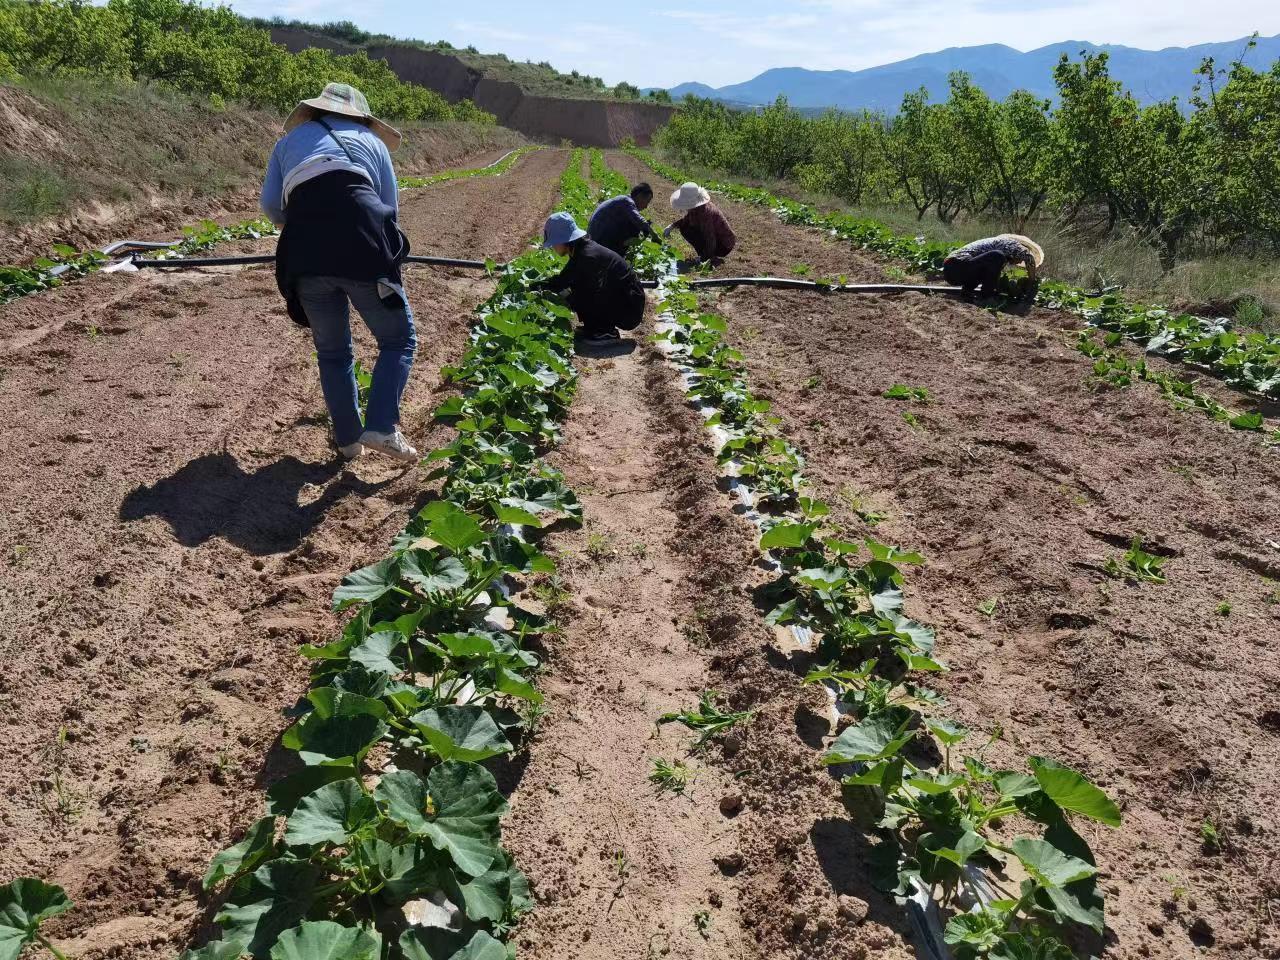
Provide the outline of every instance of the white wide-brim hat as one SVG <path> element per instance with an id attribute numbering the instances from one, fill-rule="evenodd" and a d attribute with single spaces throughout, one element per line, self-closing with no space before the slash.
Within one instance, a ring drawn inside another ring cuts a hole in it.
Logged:
<path id="1" fill-rule="evenodd" d="M 1011 239 L 1017 242 L 1031 253 L 1036 267 L 1042 267 L 1045 261 L 1045 254 L 1041 246 L 1026 236 L 1014 234 L 1003 234 L 1000 239 Z"/>
<path id="2" fill-rule="evenodd" d="M 689 182 L 684 184 L 671 195 L 671 204 L 674 209 L 680 211 L 687 211 L 703 206 L 710 202 L 711 198 L 707 190 L 695 183 Z"/>
<path id="3" fill-rule="evenodd" d="M 320 115 L 333 114 L 358 120 L 366 124 L 394 152 L 402 142 L 401 132 L 371 114 L 367 99 L 363 93 L 351 85 L 339 83 L 329 83 L 319 97 L 300 101 L 283 124 L 286 132 Z"/>

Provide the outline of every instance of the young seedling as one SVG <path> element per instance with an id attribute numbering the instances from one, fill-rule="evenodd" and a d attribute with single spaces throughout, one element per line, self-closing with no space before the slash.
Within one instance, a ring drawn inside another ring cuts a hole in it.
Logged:
<path id="1" fill-rule="evenodd" d="M 803 263 L 796 263 L 791 269 L 792 274 L 801 277 L 807 276 L 812 272 L 812 268 L 810 265 Z"/>
<path id="2" fill-rule="evenodd" d="M 354 363 L 354 377 L 356 381 L 358 393 L 358 404 L 363 417 L 367 412 L 369 394 L 372 384 L 372 372 L 364 367 L 358 358 Z"/>
<path id="3" fill-rule="evenodd" d="M 867 496 L 849 487 L 845 487 L 840 490 L 840 496 L 854 513 L 867 525 L 873 527 L 888 519 L 889 515 L 885 512 L 874 509 Z"/>
<path id="4" fill-rule="evenodd" d="M 992 598 L 985 601 L 978 606 L 978 611 L 989 617 L 994 616 L 998 606 L 998 599 Z"/>
<path id="5" fill-rule="evenodd" d="M 1122 562 L 1110 557 L 1103 566 L 1106 572 L 1115 578 L 1128 577 L 1141 581 L 1164 584 L 1167 580 L 1163 570 L 1166 559 L 1146 552 L 1142 549 L 1141 538 L 1134 537 L 1130 549 L 1123 555 Z"/>
<path id="6" fill-rule="evenodd" d="M 1232 612 L 1232 606 L 1230 602 L 1226 601 L 1222 601 L 1217 605 L 1216 610 L 1217 615 L 1223 617 L 1228 617 Z"/>
<path id="7" fill-rule="evenodd" d="M 1221 852 L 1223 848 L 1223 838 L 1218 828 L 1211 819 L 1207 818 L 1202 822 L 1199 832 L 1202 844 L 1206 852 L 1214 854 Z"/>
<path id="8" fill-rule="evenodd" d="M 916 416 L 909 412 L 903 412 L 901 415 L 903 420 L 914 429 L 923 430 L 923 425 L 921 420 Z"/>
<path id="9" fill-rule="evenodd" d="M 587 535 L 586 555 L 596 562 L 601 562 L 613 554 L 612 542 L 608 535 L 598 532 L 592 532 Z"/>
<path id="10" fill-rule="evenodd" d="M 709 689 L 701 694 L 698 709 L 667 713 L 659 717 L 658 724 L 662 725 L 673 722 L 680 722 L 691 730 L 698 731 L 700 735 L 693 748 L 694 751 L 702 749 L 710 738 L 752 718 L 754 711 L 728 712 L 722 710 L 716 705 L 717 692 Z"/>
<path id="11" fill-rule="evenodd" d="M 696 912 L 693 918 L 695 927 L 700 935 L 705 939 L 709 940 L 712 923 L 712 919 L 710 911 L 706 909 Z"/>
<path id="12" fill-rule="evenodd" d="M 557 612 L 563 609 L 571 597 L 571 593 L 564 588 L 558 576 L 552 575 L 539 581 L 531 586 L 530 591 L 532 595 L 544 608 L 549 616 L 555 616 Z"/>
<path id="13" fill-rule="evenodd" d="M 695 772 L 680 759 L 670 762 L 662 758 L 654 758 L 653 763 L 653 769 L 648 778 L 661 792 L 670 792 L 682 796 L 692 784 Z"/>
<path id="14" fill-rule="evenodd" d="M 895 384 L 883 393 L 883 397 L 887 399 L 902 399 L 923 404 L 930 403 L 930 395 L 928 389 L 921 387 L 916 387 L 900 384 Z"/>

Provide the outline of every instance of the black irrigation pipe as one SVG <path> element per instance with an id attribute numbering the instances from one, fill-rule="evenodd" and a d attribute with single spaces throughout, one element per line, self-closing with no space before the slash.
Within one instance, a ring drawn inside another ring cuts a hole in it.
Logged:
<path id="1" fill-rule="evenodd" d="M 190 268 L 224 266 L 237 266 L 274 263 L 275 255 L 255 255 L 249 256 L 214 258 L 179 258 L 159 260 L 133 259 L 134 266 L 140 268 Z M 445 267 L 453 267 L 484 270 L 488 265 L 483 261 L 424 256 L 409 256 L 405 262 L 409 263 Z"/>

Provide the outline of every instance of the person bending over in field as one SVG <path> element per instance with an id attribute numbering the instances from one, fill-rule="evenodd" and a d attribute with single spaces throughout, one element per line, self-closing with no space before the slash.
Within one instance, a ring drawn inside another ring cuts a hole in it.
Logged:
<path id="1" fill-rule="evenodd" d="M 587 345 L 598 346 L 617 342 L 620 338 L 618 330 L 632 330 L 639 326 L 643 318 L 646 300 L 644 291 L 636 274 L 622 257 L 591 239 L 577 224 L 570 213 L 556 213 L 547 220 L 544 229 L 544 247 L 570 259 L 560 274 L 542 282 L 537 288 L 561 294 L 582 322 L 581 335 Z"/>
<path id="2" fill-rule="evenodd" d="M 694 183 L 685 183 L 671 196 L 671 206 L 685 215 L 665 229 L 664 236 L 668 237 L 676 229 L 693 248 L 697 257 L 696 263 L 708 262 L 717 267 L 735 250 L 737 238 L 724 215 L 712 201 L 707 190 Z"/>
<path id="3" fill-rule="evenodd" d="M 976 288 L 985 296 L 996 295 L 998 282 L 1005 268 L 1010 265 L 1025 265 L 1027 272 L 1026 284 L 1022 292 L 1028 298 L 1034 297 L 1038 278 L 1038 271 L 1045 259 L 1042 248 L 1028 237 L 1012 234 L 1005 234 L 973 242 L 949 254 L 943 262 L 943 275 L 947 283 L 963 288 L 965 296 L 972 296 Z"/>
<path id="4" fill-rule="evenodd" d="M 587 228 L 588 235 L 597 243 L 624 257 L 631 243 L 637 239 L 646 237 L 655 241 L 660 240 L 650 222 L 640 214 L 653 200 L 653 190 L 648 183 L 640 183 L 633 187 L 628 195 L 621 195 L 602 202 L 593 213 Z"/>
<path id="5" fill-rule="evenodd" d="M 400 267 L 410 248 L 398 224 L 398 188 L 390 154 L 402 142 L 400 133 L 371 114 L 364 94 L 349 85 L 331 82 L 317 98 L 300 102 L 285 122 L 285 134 L 272 151 L 261 193 L 261 208 L 282 230 L 276 254 L 277 282 L 293 321 L 311 330 L 317 356 L 322 390 L 332 421 L 335 442 L 342 456 L 351 460 L 369 448 L 403 462 L 419 458 L 399 429 L 400 405 L 416 349 L 415 321 L 402 286 Z M 366 415 L 362 423 L 354 370 L 349 308 L 353 303 L 378 343 L 379 353 L 372 375 Z"/>

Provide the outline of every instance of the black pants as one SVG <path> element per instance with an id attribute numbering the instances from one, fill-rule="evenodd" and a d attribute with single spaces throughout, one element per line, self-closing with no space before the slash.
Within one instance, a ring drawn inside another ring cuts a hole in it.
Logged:
<path id="1" fill-rule="evenodd" d="M 570 296 L 569 305 L 577 313 L 585 335 L 590 336 L 614 333 L 618 329 L 628 331 L 636 329 L 642 322 L 646 305 L 644 289 L 637 285 L 619 295 L 588 298 L 575 293 Z"/>
<path id="2" fill-rule="evenodd" d="M 976 257 L 965 259 L 945 259 L 943 266 L 943 277 L 949 285 L 962 287 L 966 294 L 971 294 L 978 287 L 984 295 L 994 295 L 997 291 L 997 284 L 1008 261 L 1005 255 L 997 251 L 990 251 Z"/>

